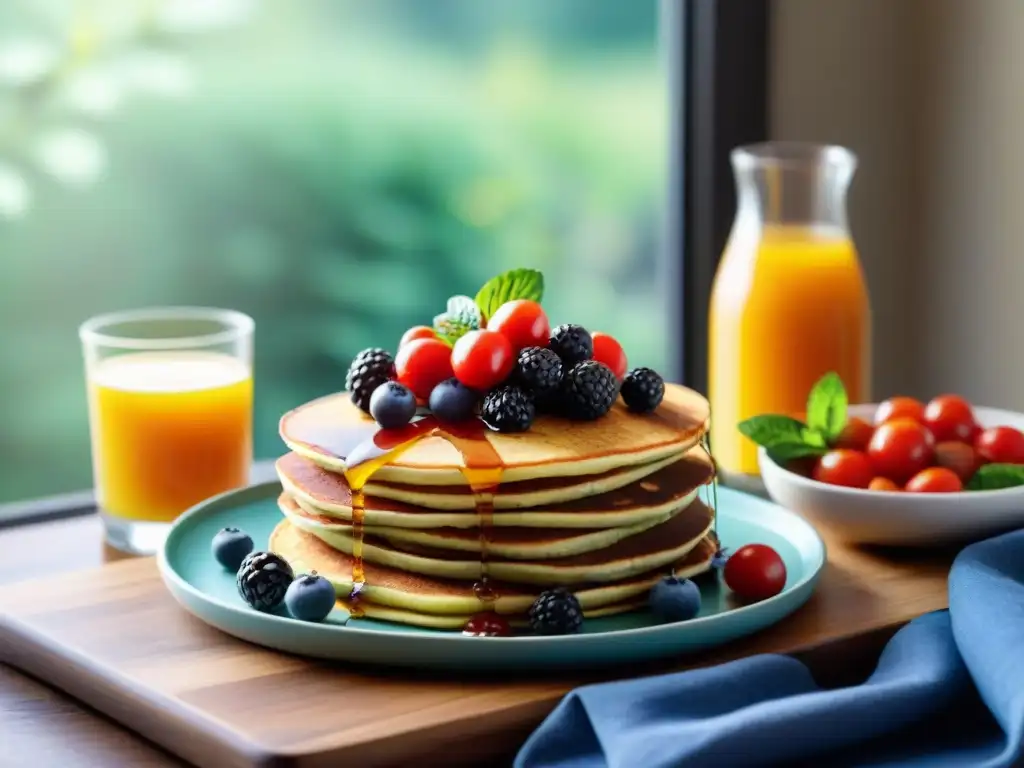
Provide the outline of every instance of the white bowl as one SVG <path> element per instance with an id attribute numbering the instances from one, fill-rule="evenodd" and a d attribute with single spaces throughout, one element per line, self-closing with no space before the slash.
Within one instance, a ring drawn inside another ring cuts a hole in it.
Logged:
<path id="1" fill-rule="evenodd" d="M 762 447 L 759 451 L 760 472 L 767 492 L 775 502 L 804 516 L 814 524 L 852 542 L 894 545 L 924 546 L 978 540 L 1002 532 L 1024 526 L 1024 486 L 997 490 L 955 493 L 911 493 L 861 490 L 821 483 L 788 470 L 773 462 Z M 974 407 L 977 422 L 984 427 L 1006 425 L 1024 430 L 1024 414 L 990 408 Z M 871 422 L 877 405 L 850 405 L 849 415 L 861 417 Z"/>

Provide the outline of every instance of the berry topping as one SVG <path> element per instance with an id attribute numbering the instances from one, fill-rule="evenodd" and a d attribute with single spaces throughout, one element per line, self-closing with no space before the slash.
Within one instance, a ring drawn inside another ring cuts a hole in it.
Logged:
<path id="1" fill-rule="evenodd" d="M 282 603 L 286 592 L 294 577 L 292 569 L 286 560 L 273 553 L 267 552 L 253 552 L 244 559 L 238 571 L 236 581 L 239 593 L 245 602 L 258 611 L 271 611 Z"/>
<path id="2" fill-rule="evenodd" d="M 507 620 L 495 612 L 483 612 L 475 615 L 468 621 L 463 630 L 463 635 L 475 637 L 507 637 L 512 635 L 512 630 Z"/>
<path id="3" fill-rule="evenodd" d="M 575 365 L 565 376 L 562 394 L 562 405 L 565 415 L 574 420 L 594 420 L 603 416 L 609 411 L 619 394 L 619 383 L 613 372 L 605 364 L 595 361 L 587 361 Z"/>
<path id="4" fill-rule="evenodd" d="M 481 418 L 487 426 L 496 431 L 508 433 L 525 431 L 529 429 L 535 417 L 535 406 L 532 398 L 526 391 L 517 386 L 502 386 L 487 393 L 481 406 Z"/>
<path id="5" fill-rule="evenodd" d="M 649 412 L 655 410 L 663 399 L 665 387 L 662 377 L 651 368 L 641 367 L 630 370 L 621 384 L 621 394 L 629 410 L 636 412 Z"/>
<path id="6" fill-rule="evenodd" d="M 516 352 L 526 347 L 547 345 L 550 333 L 549 319 L 539 303 L 525 299 L 504 302 L 487 322 L 487 328 L 498 332 L 507 338 Z"/>
<path id="7" fill-rule="evenodd" d="M 506 380 L 513 367 L 513 351 L 509 339 L 494 330 L 476 330 L 466 334 L 457 341 L 451 353 L 452 366 L 456 377 L 466 386 L 478 390 L 487 390 Z"/>
<path id="8" fill-rule="evenodd" d="M 285 593 L 284 600 L 287 610 L 292 617 L 302 621 L 321 622 L 327 617 L 335 605 L 336 599 L 335 589 L 330 581 L 314 572 L 298 576 L 288 587 Z"/>
<path id="9" fill-rule="evenodd" d="M 418 339 L 436 339 L 437 335 L 432 327 L 422 326 L 415 326 L 407 330 L 403 335 L 399 343 L 399 349 L 411 342 Z"/>
<path id="10" fill-rule="evenodd" d="M 237 528 L 228 527 L 221 530 L 213 537 L 211 545 L 213 556 L 220 564 L 232 572 L 236 574 L 243 561 L 254 549 L 254 543 L 250 536 Z"/>
<path id="11" fill-rule="evenodd" d="M 555 328 L 550 335 L 549 346 L 562 360 L 565 365 L 570 366 L 591 359 L 594 351 L 592 338 L 588 331 L 581 326 L 572 324 L 564 324 Z"/>
<path id="12" fill-rule="evenodd" d="M 547 405 L 556 398 L 560 391 L 563 379 L 564 367 L 560 358 L 553 351 L 542 347 L 535 346 L 522 349 L 517 358 L 514 373 L 517 382 L 533 395 L 538 405 Z"/>
<path id="13" fill-rule="evenodd" d="M 582 608 L 577 598 L 566 589 L 561 587 L 545 591 L 533 603 L 529 611 L 529 624 L 534 633 L 541 635 L 558 635 L 573 634 L 579 632 L 582 626 L 583 616 Z"/>
<path id="14" fill-rule="evenodd" d="M 454 377 L 441 382 L 436 386 L 430 394 L 429 403 L 430 410 L 441 422 L 454 423 L 470 420 L 474 415 L 479 398 L 477 393 L 464 385 Z"/>
<path id="15" fill-rule="evenodd" d="M 380 348 L 370 348 L 362 351 L 353 359 L 346 376 L 346 389 L 350 394 L 352 402 L 364 412 L 369 412 L 370 398 L 377 387 L 395 376 L 395 362 L 390 353 Z"/>
<path id="16" fill-rule="evenodd" d="M 370 404 L 370 413 L 375 420 L 382 428 L 393 429 L 401 427 L 409 423 L 415 414 L 417 406 L 416 398 L 408 388 L 399 382 L 390 381 L 383 384 L 376 389 L 371 397 Z"/>
<path id="17" fill-rule="evenodd" d="M 622 380 L 627 370 L 627 359 L 622 347 L 615 338 L 605 333 L 595 332 L 592 336 L 593 349 L 592 358 L 597 361 L 603 363 L 610 368 L 618 380 Z"/>
<path id="18" fill-rule="evenodd" d="M 411 341 L 400 349 L 395 361 L 396 372 L 398 381 L 407 387 L 420 400 L 426 401 L 434 387 L 439 383 L 453 375 L 451 361 L 451 348 L 439 339 L 429 339 L 423 338 Z"/>
<path id="19" fill-rule="evenodd" d="M 680 579 L 670 576 L 658 582 L 651 590 L 649 597 L 649 604 L 652 612 L 664 621 L 686 621 L 695 617 L 699 612 L 701 605 L 701 595 L 698 587 L 693 581 Z"/>

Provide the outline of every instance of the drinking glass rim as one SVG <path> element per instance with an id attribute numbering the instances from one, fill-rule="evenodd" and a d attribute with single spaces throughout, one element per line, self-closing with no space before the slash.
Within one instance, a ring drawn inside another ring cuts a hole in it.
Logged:
<path id="1" fill-rule="evenodd" d="M 858 160 L 856 153 L 844 146 L 836 144 L 794 141 L 768 141 L 737 146 L 731 152 L 733 161 L 744 167 L 752 167 L 756 165 L 783 167 L 804 167 L 816 163 L 828 163 L 856 167 Z"/>
<path id="2" fill-rule="evenodd" d="M 79 326 L 79 335 L 83 344 L 122 349 L 148 350 L 189 349 L 228 343 L 253 331 L 255 322 L 250 316 L 236 310 L 207 307 L 185 306 L 168 306 L 116 311 L 93 316 Z M 206 320 L 223 324 L 227 328 L 211 333 L 198 335 L 166 338 L 141 338 L 104 333 L 101 328 L 120 323 L 143 321 L 182 320 Z"/>

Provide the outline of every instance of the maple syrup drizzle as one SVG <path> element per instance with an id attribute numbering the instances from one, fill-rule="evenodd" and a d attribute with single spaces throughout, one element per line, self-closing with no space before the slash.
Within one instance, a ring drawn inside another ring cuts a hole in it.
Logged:
<path id="1" fill-rule="evenodd" d="M 717 535 L 718 502 L 717 497 L 718 475 L 717 468 L 717 464 L 711 452 L 708 433 L 705 432 L 702 436 L 699 443 L 701 448 L 707 457 L 711 464 L 712 472 L 710 479 L 704 485 L 710 486 L 711 504 L 714 517 L 713 522 L 713 529 Z"/>
<path id="2" fill-rule="evenodd" d="M 438 426 L 436 419 L 428 416 L 398 429 L 382 430 L 375 424 L 363 423 L 352 429 L 341 430 L 341 440 L 332 435 L 332 445 L 344 448 L 345 469 L 343 473 L 351 493 L 351 517 L 353 546 L 351 575 L 352 589 L 345 603 L 352 618 L 360 618 L 363 614 L 360 604 L 360 594 L 365 586 L 365 574 L 363 558 L 365 511 L 365 486 L 375 472 L 422 439 L 435 432 Z"/>
<path id="3" fill-rule="evenodd" d="M 353 619 L 363 615 L 358 598 L 365 585 L 365 573 L 363 557 L 365 515 L 365 486 L 376 472 L 424 438 L 435 434 L 445 439 L 459 452 L 463 465 L 461 471 L 474 497 L 475 510 L 479 520 L 480 552 L 480 575 L 473 588 L 478 599 L 489 604 L 498 598 L 488 577 L 489 544 L 493 521 L 494 497 L 499 488 L 504 467 L 498 454 L 487 437 L 488 428 L 477 419 L 461 424 L 441 424 L 433 415 L 427 415 L 403 427 L 395 429 L 382 429 L 374 422 L 365 421 L 345 427 L 305 424 L 297 440 L 344 460 L 345 466 L 343 473 L 351 493 L 351 516 L 353 545 L 351 579 L 353 587 L 349 597 L 343 601 Z"/>
<path id="4" fill-rule="evenodd" d="M 500 457 L 487 437 L 488 428 L 478 419 L 460 424 L 444 425 L 439 433 L 458 450 L 463 460 L 462 473 L 473 494 L 475 510 L 478 517 L 478 529 L 480 553 L 480 568 L 479 577 L 473 588 L 477 598 L 486 603 L 493 603 L 498 597 L 490 582 L 488 570 L 490 539 L 493 526 L 494 498 L 499 489 L 504 467 Z"/>

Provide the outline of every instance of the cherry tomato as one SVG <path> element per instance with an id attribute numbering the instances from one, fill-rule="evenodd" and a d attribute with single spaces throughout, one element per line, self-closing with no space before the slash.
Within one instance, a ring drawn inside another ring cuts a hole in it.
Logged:
<path id="1" fill-rule="evenodd" d="M 982 462 L 972 446 L 956 441 L 945 441 L 938 443 L 935 447 L 935 465 L 952 470 L 964 484 L 973 476 Z"/>
<path id="2" fill-rule="evenodd" d="M 855 488 L 867 488 L 875 474 L 866 453 L 847 449 L 838 449 L 830 451 L 821 457 L 812 474 L 813 479 L 824 483 Z"/>
<path id="3" fill-rule="evenodd" d="M 887 422 L 877 427 L 868 446 L 867 454 L 874 469 L 874 473 L 890 479 L 898 483 L 904 483 L 931 463 L 934 451 L 934 441 L 929 431 L 922 425 L 910 419 L 902 418 Z"/>
<path id="4" fill-rule="evenodd" d="M 978 436 L 975 443 L 976 450 L 983 461 L 994 463 L 1024 464 L 1024 435 L 1019 430 L 1006 426 L 1000 426 L 983 430 Z"/>
<path id="5" fill-rule="evenodd" d="M 908 418 L 920 422 L 924 419 L 924 405 L 915 398 L 899 396 L 891 398 L 881 403 L 876 412 L 874 421 L 876 425 L 898 418 Z"/>
<path id="6" fill-rule="evenodd" d="M 427 326 L 414 326 L 406 331 L 401 338 L 399 345 L 399 350 L 410 342 L 419 339 L 437 339 L 436 332 L 431 328 Z"/>
<path id="7" fill-rule="evenodd" d="M 763 600 L 781 592 L 786 582 L 786 567 L 778 553 L 769 546 L 761 544 L 749 544 L 738 549 L 727 560 L 723 571 L 723 575 L 726 585 L 741 598 L 751 601 Z"/>
<path id="8" fill-rule="evenodd" d="M 835 447 L 849 449 L 857 451 L 865 451 L 874 431 L 874 427 L 862 418 L 853 417 L 849 419 L 835 442 Z"/>
<path id="9" fill-rule="evenodd" d="M 622 380 L 627 372 L 627 358 L 619 342 L 610 335 L 600 332 L 594 332 L 592 336 L 593 344 L 593 359 L 604 364 L 611 369 L 617 379 Z"/>
<path id="10" fill-rule="evenodd" d="M 499 307 L 487 323 L 487 329 L 502 334 L 510 343 L 515 353 L 528 346 L 547 346 L 550 334 L 550 323 L 541 305 L 531 300 L 521 299 L 507 302 Z"/>
<path id="11" fill-rule="evenodd" d="M 514 362 L 514 354 L 512 346 L 507 337 L 493 330 L 477 330 L 470 332 L 458 339 L 453 348 L 451 358 L 455 375 L 462 384 L 473 389 L 487 390 L 504 380 L 511 372 Z"/>
<path id="12" fill-rule="evenodd" d="M 931 432 L 937 442 L 956 441 L 972 443 L 977 435 L 978 429 L 972 409 L 968 402 L 957 395 L 944 395 L 935 398 L 928 403 L 924 412 L 924 422 Z"/>
<path id="13" fill-rule="evenodd" d="M 432 390 L 437 384 L 453 376 L 452 361 L 452 349 L 446 344 L 438 339 L 421 338 L 411 341 L 399 349 L 395 361 L 397 380 L 410 389 L 419 400 L 427 400 Z"/>
<path id="14" fill-rule="evenodd" d="M 869 490 L 877 491 L 898 492 L 903 490 L 896 482 L 884 477 L 874 477 L 868 486 Z"/>
<path id="15" fill-rule="evenodd" d="M 919 493 L 942 493 L 959 492 L 963 490 L 963 484 L 955 472 L 944 467 L 930 467 L 916 474 L 910 479 L 905 488 L 906 492 Z"/>

